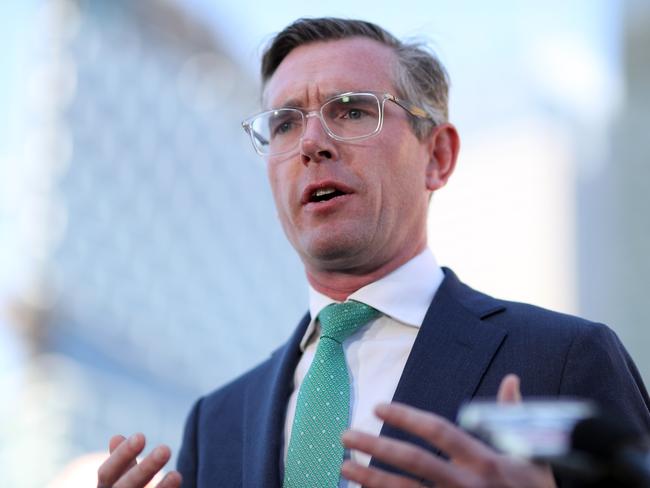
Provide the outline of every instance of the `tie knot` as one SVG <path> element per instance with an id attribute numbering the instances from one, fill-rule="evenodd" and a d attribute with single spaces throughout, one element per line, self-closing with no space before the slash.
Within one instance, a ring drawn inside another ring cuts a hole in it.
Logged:
<path id="1" fill-rule="evenodd" d="M 321 337 L 326 336 L 331 338 L 341 343 L 349 336 L 361 327 L 380 314 L 379 311 L 363 303 L 351 300 L 346 302 L 331 304 L 324 308 L 318 316 L 321 327 Z"/>

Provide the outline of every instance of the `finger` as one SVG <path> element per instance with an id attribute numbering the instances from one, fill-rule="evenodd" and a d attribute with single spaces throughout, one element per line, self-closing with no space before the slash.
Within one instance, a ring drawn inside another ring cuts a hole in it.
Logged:
<path id="1" fill-rule="evenodd" d="M 126 474 L 115 483 L 114 488 L 121 488 L 142 487 L 152 480 L 155 475 L 163 468 L 171 456 L 171 450 L 166 446 L 158 446 L 140 462 L 127 471 Z"/>
<path id="2" fill-rule="evenodd" d="M 495 453 L 485 445 L 460 429 L 447 420 L 435 414 L 397 403 L 379 405 L 375 410 L 376 415 L 387 423 L 420 437 L 444 452 L 450 457 L 463 462 L 469 462 L 493 457 Z"/>
<path id="3" fill-rule="evenodd" d="M 179 472 L 175 471 L 170 471 L 172 472 L 167 473 L 163 479 L 155 488 L 180 488 L 182 481 L 182 477 Z"/>
<path id="4" fill-rule="evenodd" d="M 498 391 L 497 398 L 498 403 L 513 404 L 519 403 L 522 401 L 522 397 L 520 389 L 520 380 L 518 376 L 514 374 L 507 374 L 502 380 Z"/>
<path id="5" fill-rule="evenodd" d="M 552 470 L 549 465 L 534 464 L 522 459 L 502 455 L 500 467 L 498 471 L 502 475 L 501 479 L 508 480 L 507 486 L 549 488 L 558 488 Z"/>
<path id="6" fill-rule="evenodd" d="M 98 488 L 110 487 L 129 469 L 135 465 L 137 455 L 144 449 L 145 443 L 145 439 L 144 435 L 140 433 L 136 433 L 127 440 L 120 443 L 98 470 Z"/>
<path id="7" fill-rule="evenodd" d="M 115 435 L 110 439 L 109 444 L 109 453 L 113 453 L 120 444 L 126 440 L 125 436 L 119 435 Z M 136 459 L 134 458 L 132 462 L 125 468 L 128 469 L 136 464 Z"/>
<path id="8" fill-rule="evenodd" d="M 345 461 L 342 466 L 341 473 L 343 477 L 351 481 L 359 483 L 362 486 L 370 488 L 418 488 L 422 485 L 415 480 L 407 478 L 383 471 L 376 468 L 366 467 L 350 461 Z"/>
<path id="9" fill-rule="evenodd" d="M 379 437 L 356 431 L 346 431 L 342 437 L 343 444 L 346 448 L 360 450 L 384 462 L 416 476 L 438 483 L 457 485 L 470 474 L 463 472 L 460 468 L 421 448 L 412 444 L 386 437 Z M 375 472 L 372 476 L 381 479 Z"/>
<path id="10" fill-rule="evenodd" d="M 126 440 L 125 436 L 119 435 L 115 435 L 110 439 L 109 444 L 109 453 L 113 453 L 113 452 L 122 442 Z"/>

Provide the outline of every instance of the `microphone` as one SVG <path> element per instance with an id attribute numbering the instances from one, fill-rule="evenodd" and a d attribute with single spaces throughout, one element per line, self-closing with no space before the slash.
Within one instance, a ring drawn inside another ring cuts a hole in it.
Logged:
<path id="1" fill-rule="evenodd" d="M 637 428 L 622 419 L 600 412 L 594 416 L 585 418 L 577 422 L 572 430 L 570 448 L 566 456 L 557 457 L 550 463 L 559 472 L 564 472 L 576 481 L 576 486 L 592 488 L 609 487 L 632 488 L 643 488 L 650 487 L 650 455 L 647 449 L 647 440 Z"/>
<path id="2" fill-rule="evenodd" d="M 650 459 L 647 436 L 623 418 L 607 414 L 590 402 L 564 399 L 560 400 L 531 400 L 516 404 L 501 404 L 485 401 L 474 401 L 461 408 L 458 419 L 460 426 L 503 453 L 535 462 L 550 464 L 558 475 L 572 483 L 568 486 L 579 488 L 650 488 Z"/>

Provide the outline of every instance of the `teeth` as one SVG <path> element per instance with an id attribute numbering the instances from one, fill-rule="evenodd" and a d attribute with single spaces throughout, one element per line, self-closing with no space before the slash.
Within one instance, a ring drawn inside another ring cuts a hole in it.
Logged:
<path id="1" fill-rule="evenodd" d="M 319 197 L 333 193 L 336 191 L 334 188 L 322 188 L 315 190 L 313 194 L 315 197 Z"/>

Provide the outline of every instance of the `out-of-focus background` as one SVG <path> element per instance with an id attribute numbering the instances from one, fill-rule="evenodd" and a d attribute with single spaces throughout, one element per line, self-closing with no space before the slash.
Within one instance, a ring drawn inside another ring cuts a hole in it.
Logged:
<path id="1" fill-rule="evenodd" d="M 325 7 L 305 7 L 305 2 L 278 0 L 270 3 L 197 0 L 8 0 L 0 5 L 0 485 L 13 487 L 92 486 L 81 471 L 64 480 L 63 467 L 87 453 L 103 451 L 111 434 L 144 431 L 153 443 L 164 442 L 178 449 L 184 417 L 196 397 L 222 384 L 264 358 L 286 338 L 306 309 L 306 289 L 301 267 L 279 229 L 262 162 L 254 154 L 238 122 L 258 109 L 258 59 L 265 40 L 297 17 L 331 15 L 362 18 L 380 23 L 400 37 L 425 36 L 448 68 L 452 80 L 451 115 L 464 141 L 458 169 L 449 186 L 433 198 L 429 240 L 438 259 L 475 287 L 504 298 L 526 301 L 608 323 L 622 338 L 648 381 L 650 250 L 650 4 L 645 0 L 456 1 L 406 0 L 379 7 L 376 3 L 330 0 Z"/>

